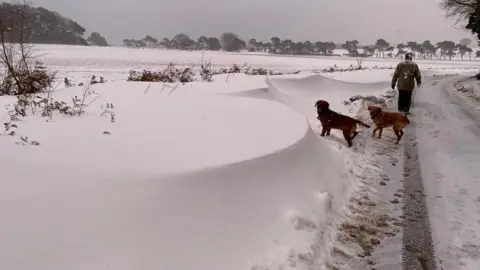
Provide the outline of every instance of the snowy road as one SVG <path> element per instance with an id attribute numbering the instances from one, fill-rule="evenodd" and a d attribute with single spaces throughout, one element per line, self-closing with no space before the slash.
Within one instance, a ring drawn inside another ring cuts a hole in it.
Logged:
<path id="1" fill-rule="evenodd" d="M 417 90 L 411 119 L 413 123 L 406 135 L 405 142 L 405 168 L 404 175 L 405 203 L 404 207 L 405 225 L 403 243 L 404 269 L 480 269 L 480 116 L 458 101 L 453 92 L 456 91 L 452 85 L 461 78 L 451 78 L 427 81 L 422 88 Z M 436 262 L 430 259 L 435 252 Z M 432 243 L 435 251 L 432 250 Z"/>

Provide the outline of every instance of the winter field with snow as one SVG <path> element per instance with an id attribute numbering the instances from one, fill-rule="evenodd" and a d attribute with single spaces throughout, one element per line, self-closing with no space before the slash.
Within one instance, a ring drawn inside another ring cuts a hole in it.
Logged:
<path id="1" fill-rule="evenodd" d="M 0 117 L 6 125 L 0 140 L 1 187 L 0 268 L 23 270 L 55 269 L 230 270 L 330 269 L 401 269 L 402 259 L 403 205 L 408 205 L 405 170 L 414 159 L 418 161 L 424 181 L 427 207 L 430 212 L 435 261 L 448 269 L 479 269 L 478 256 L 471 255 L 480 250 L 480 240 L 475 237 L 480 230 L 480 205 L 475 193 L 480 177 L 476 168 L 480 155 L 478 124 L 465 118 L 459 108 L 478 115 L 476 100 L 453 87 L 457 79 L 478 72 L 478 61 L 417 60 L 425 81 L 415 98 L 410 135 L 395 146 L 393 131 L 386 129 L 381 140 L 371 138 L 371 129 L 361 128 L 352 148 L 347 147 L 339 131 L 332 131 L 331 137 L 319 137 L 321 127 L 316 117 L 315 100 L 326 99 L 333 110 L 372 124 L 366 106 L 372 102 L 395 111 L 396 93 L 389 88 L 393 69 L 400 59 L 363 59 L 364 71 L 320 72 L 331 67 L 347 68 L 359 64 L 354 57 L 299 57 L 233 53 L 172 51 L 152 49 L 103 48 L 75 46 L 37 45 L 35 49 L 39 59 L 50 69 L 58 71 L 59 84 L 47 97 L 69 104 L 85 93 L 86 86 L 63 87 L 64 76 L 75 84 L 88 84 L 92 75 L 104 78 L 106 82 L 92 85 L 85 97 L 85 112 L 80 116 L 42 116 L 40 111 L 28 111 L 26 116 L 11 120 L 15 97 L 0 97 Z M 214 75 L 212 82 L 168 83 L 126 82 L 131 70 L 162 69 L 172 61 L 178 66 L 196 66 L 207 58 L 215 68 L 227 68 L 235 64 L 286 72 L 301 71 L 297 74 L 267 76 L 238 73 Z M 404 158 L 413 144 L 418 154 L 412 158 Z"/>

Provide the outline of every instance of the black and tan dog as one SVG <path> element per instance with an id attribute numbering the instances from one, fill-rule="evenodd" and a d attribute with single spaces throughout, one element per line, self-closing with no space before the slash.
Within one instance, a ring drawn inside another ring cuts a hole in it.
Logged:
<path id="1" fill-rule="evenodd" d="M 347 142 L 349 147 L 353 146 L 352 145 L 352 139 L 358 135 L 357 128 L 357 123 L 365 127 L 370 128 L 370 126 L 358 120 L 345 115 L 340 114 L 334 111 L 330 110 L 328 101 L 322 100 L 318 100 L 315 104 L 317 111 L 318 116 L 317 119 L 321 121 L 322 127 L 322 131 L 321 136 L 330 135 L 331 129 L 337 129 L 342 130 L 344 137 Z"/>

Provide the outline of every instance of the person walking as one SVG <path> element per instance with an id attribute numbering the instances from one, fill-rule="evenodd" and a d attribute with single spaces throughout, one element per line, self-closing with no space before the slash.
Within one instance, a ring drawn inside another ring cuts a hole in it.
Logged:
<path id="1" fill-rule="evenodd" d="M 413 54 L 409 52 L 405 56 L 405 60 L 398 64 L 393 75 L 391 83 L 391 87 L 395 90 L 396 85 L 399 93 L 398 102 L 398 110 L 406 115 L 410 113 L 410 109 L 413 90 L 415 89 L 415 80 L 417 85 L 417 88 L 421 86 L 422 82 L 421 74 L 418 66 L 413 60 Z"/>

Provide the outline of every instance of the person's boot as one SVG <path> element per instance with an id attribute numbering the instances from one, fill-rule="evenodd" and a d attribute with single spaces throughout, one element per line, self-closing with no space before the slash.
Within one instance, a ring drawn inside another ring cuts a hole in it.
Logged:
<path id="1" fill-rule="evenodd" d="M 409 115 L 412 114 L 408 111 L 410 111 L 410 106 L 406 106 L 408 107 L 405 107 L 403 111 L 405 115 Z"/>

